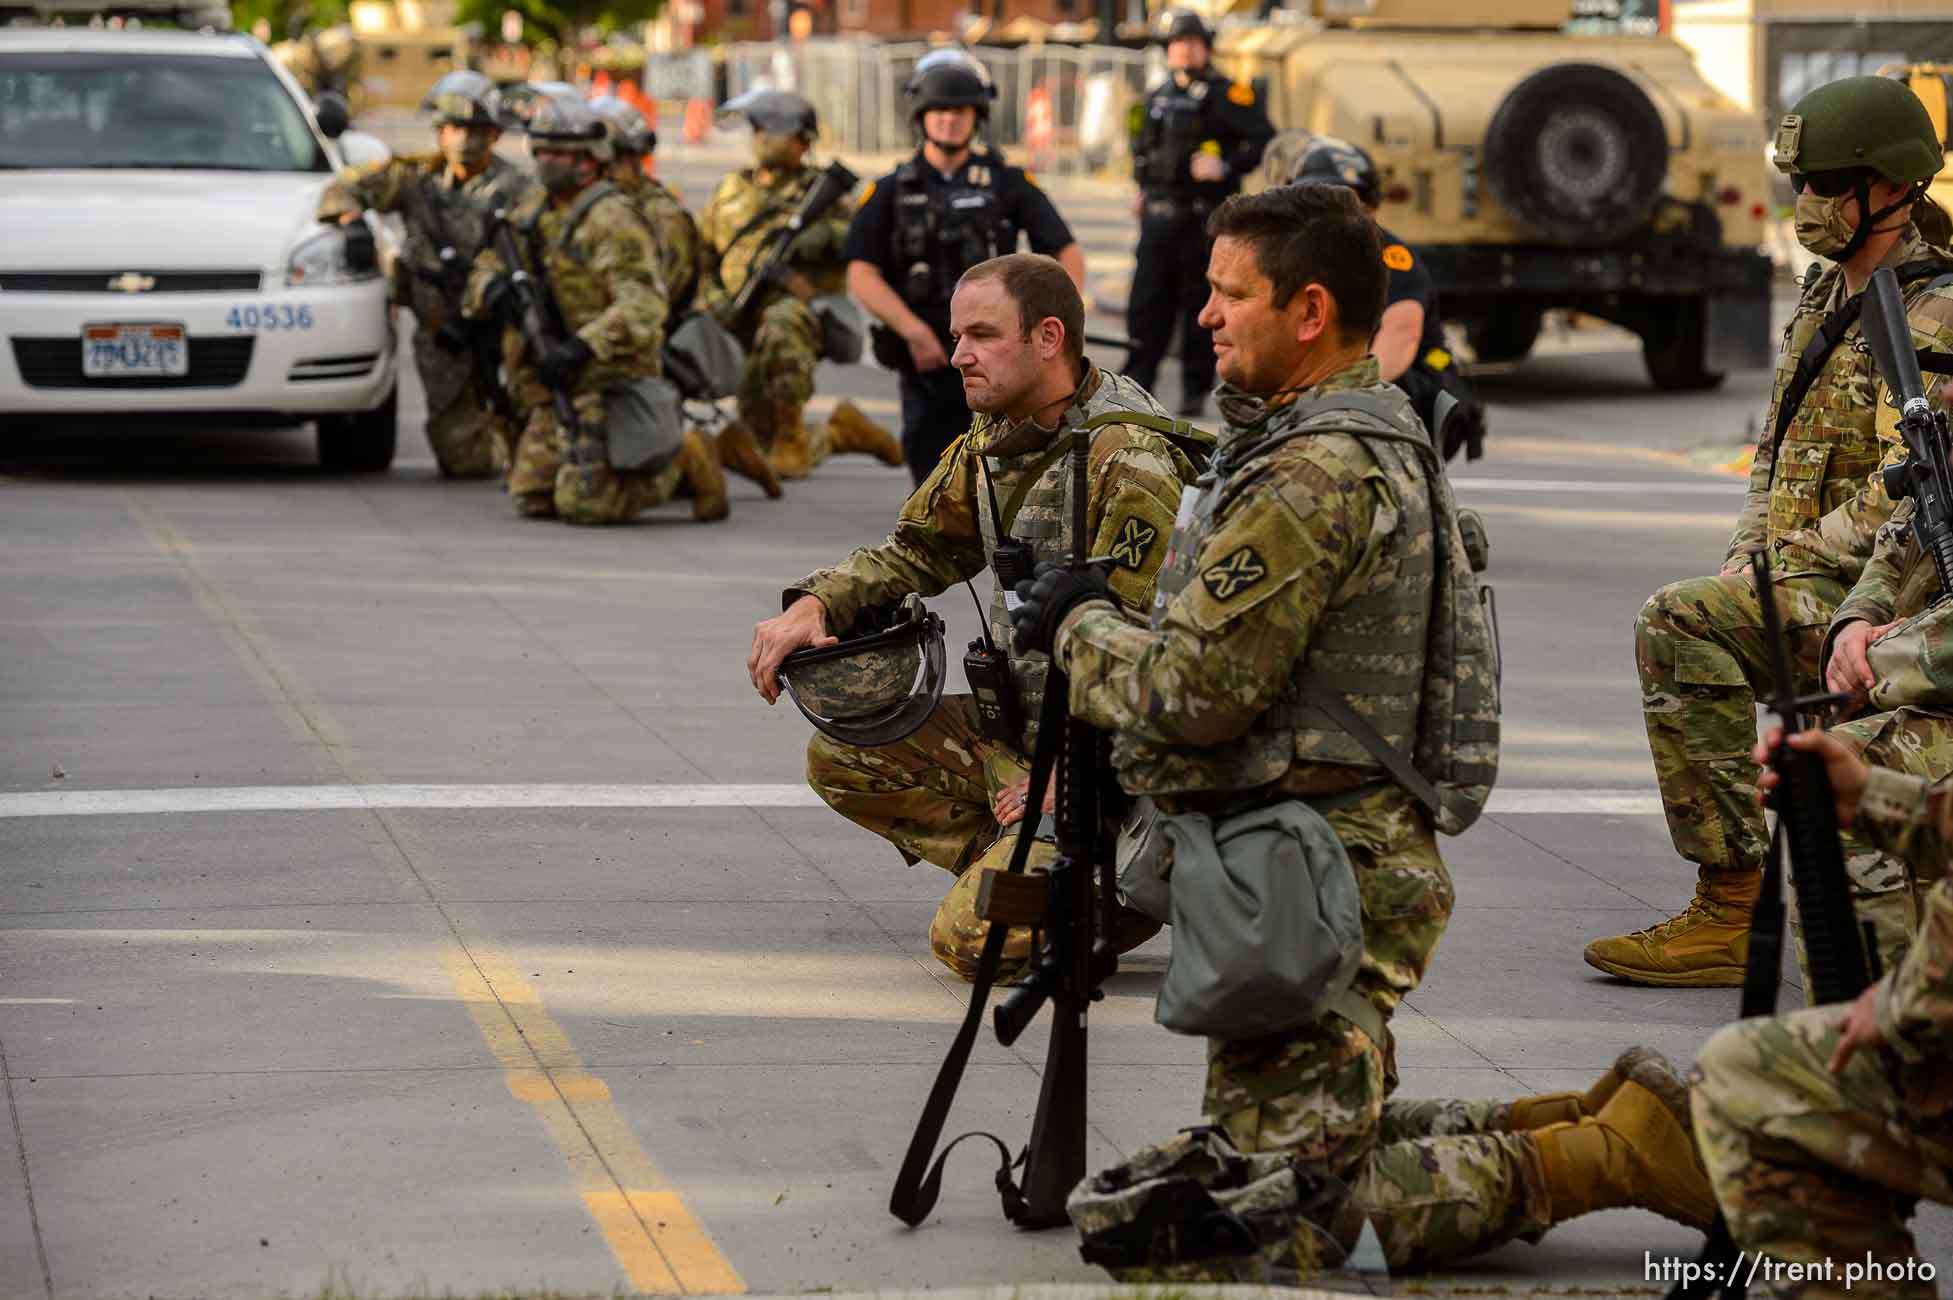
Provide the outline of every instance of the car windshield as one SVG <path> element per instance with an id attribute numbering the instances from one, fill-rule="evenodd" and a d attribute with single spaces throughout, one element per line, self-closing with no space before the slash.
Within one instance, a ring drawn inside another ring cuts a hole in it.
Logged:
<path id="1" fill-rule="evenodd" d="M 328 160 L 293 97 L 271 71 L 256 58 L 63 52 L 59 53 L 0 53 L 0 168 L 106 168 L 313 172 L 329 170 Z"/>

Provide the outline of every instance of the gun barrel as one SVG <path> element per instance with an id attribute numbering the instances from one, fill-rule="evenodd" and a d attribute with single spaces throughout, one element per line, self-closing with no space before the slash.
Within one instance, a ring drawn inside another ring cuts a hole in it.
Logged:
<path id="1" fill-rule="evenodd" d="M 1923 414 L 1925 410 L 1925 393 L 1922 375 L 1897 278 L 1890 267 L 1876 271 L 1866 289 L 1861 322 L 1862 333 L 1871 349 L 1878 373 L 1893 394 L 1899 407 L 1908 412 L 1916 406 Z"/>
<path id="2" fill-rule="evenodd" d="M 998 1041 L 1003 1047 L 1012 1045 L 1035 1018 L 1049 997 L 1048 979 L 1043 969 L 1034 971 L 993 1008 L 993 1024 Z"/>

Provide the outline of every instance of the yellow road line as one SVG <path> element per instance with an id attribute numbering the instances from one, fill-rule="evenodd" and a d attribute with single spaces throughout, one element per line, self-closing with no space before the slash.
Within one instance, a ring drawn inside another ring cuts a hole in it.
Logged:
<path id="1" fill-rule="evenodd" d="M 613 1104 L 607 1084 L 586 1071 L 566 1033 L 551 1017 L 511 956 L 479 937 L 464 938 L 414 862 L 428 856 L 406 829 L 377 808 L 368 810 L 386 836 L 370 847 L 389 868 L 404 868 L 439 911 L 449 932 L 440 957 L 456 993 L 501 1067 L 512 1098 L 530 1105 L 568 1166 L 574 1188 L 636 1293 L 667 1295 L 743 1293 L 744 1283 L 679 1192 L 668 1184 Z M 312 694 L 251 617 L 234 603 L 201 564 L 194 545 L 153 506 L 125 492 L 121 499 L 159 552 L 173 560 L 183 581 L 300 744 L 320 755 L 323 765 L 343 780 L 371 784 L 378 775 L 361 764 L 324 703 Z"/>

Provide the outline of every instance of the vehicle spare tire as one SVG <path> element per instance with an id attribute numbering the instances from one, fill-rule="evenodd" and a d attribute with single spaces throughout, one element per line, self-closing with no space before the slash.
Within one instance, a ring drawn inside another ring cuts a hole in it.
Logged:
<path id="1" fill-rule="evenodd" d="M 1645 219 L 1664 186 L 1669 152 L 1665 125 L 1650 99 L 1631 79 L 1614 69 L 1594 64 L 1566 63 L 1539 69 L 1508 92 L 1491 119 L 1484 142 L 1484 170 L 1491 193 L 1503 206 L 1556 244 L 1608 243 L 1622 238 Z"/>

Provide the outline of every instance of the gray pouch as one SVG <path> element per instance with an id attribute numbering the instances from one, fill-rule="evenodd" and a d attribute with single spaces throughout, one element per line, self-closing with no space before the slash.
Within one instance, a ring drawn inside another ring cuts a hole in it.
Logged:
<path id="1" fill-rule="evenodd" d="M 1156 1021 L 1175 1032 L 1224 1039 L 1251 1038 L 1294 1029 L 1360 1001 L 1350 991 L 1363 951 L 1362 914 L 1356 882 L 1346 849 L 1322 815 L 1300 800 L 1286 800 L 1215 823 L 1204 814 L 1184 813 L 1162 819 L 1172 852 L 1171 895 L 1172 952 L 1155 1008 Z"/>
<path id="2" fill-rule="evenodd" d="M 863 356 L 866 325 L 860 309 L 845 294 L 819 294 L 807 303 L 822 330 L 822 358 L 838 364 L 856 364 Z"/>
<path id="3" fill-rule="evenodd" d="M 683 421 L 678 388 L 671 381 L 654 375 L 604 390 L 606 451 L 609 466 L 621 472 L 647 474 L 663 470 L 675 458 L 683 443 Z"/>
<path id="4" fill-rule="evenodd" d="M 1163 827 L 1164 818 L 1150 797 L 1140 795 L 1129 807 L 1115 843 L 1115 863 L 1121 901 L 1128 907 L 1161 922 L 1170 923 L 1170 862 Z"/>
<path id="5" fill-rule="evenodd" d="M 743 376 L 746 359 L 738 340 L 708 313 L 694 311 L 688 314 L 668 333 L 663 351 L 664 373 L 688 399 L 714 401 L 736 394 Z"/>

